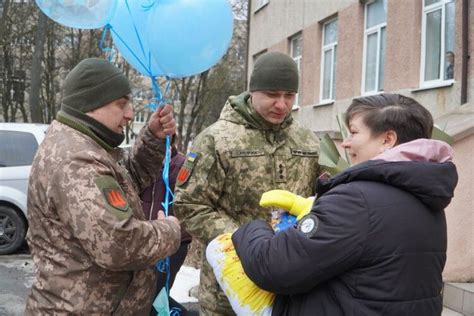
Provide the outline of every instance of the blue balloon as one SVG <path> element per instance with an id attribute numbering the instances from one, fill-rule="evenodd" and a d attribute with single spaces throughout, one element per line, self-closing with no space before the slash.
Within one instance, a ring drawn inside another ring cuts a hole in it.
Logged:
<path id="1" fill-rule="evenodd" d="M 110 22 L 112 37 L 115 45 L 126 61 L 130 64 L 137 70 L 144 75 L 152 77 L 159 76 L 163 74 L 159 66 L 155 61 L 150 51 L 146 37 L 148 24 L 147 25 L 148 17 L 151 13 L 151 7 L 153 3 L 148 0 L 118 0 L 117 8 L 114 16 Z"/>
<path id="2" fill-rule="evenodd" d="M 160 0 L 155 3 L 148 21 L 148 41 L 153 55 L 166 76 L 173 78 L 185 77 L 200 73 L 208 69 L 218 62 L 226 52 L 232 38 L 233 26 L 233 15 L 231 6 L 228 0 Z"/>
<path id="3" fill-rule="evenodd" d="M 117 0 L 36 0 L 36 3 L 43 13 L 53 20 L 65 26 L 84 29 L 91 29 L 103 27 L 110 21 L 115 11 Z"/>

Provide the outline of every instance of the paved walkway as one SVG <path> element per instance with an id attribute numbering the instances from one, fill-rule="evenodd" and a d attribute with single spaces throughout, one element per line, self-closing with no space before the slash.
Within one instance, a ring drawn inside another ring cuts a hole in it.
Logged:
<path id="1" fill-rule="evenodd" d="M 34 280 L 34 265 L 31 256 L 25 248 L 21 253 L 7 256 L 0 256 L 0 316 L 19 316 L 24 314 L 24 309 L 26 302 L 26 298 L 30 290 Z M 195 311 L 190 315 L 197 315 L 199 309 L 199 305 L 194 298 L 189 297 L 185 291 L 189 291 L 189 288 L 198 283 L 198 279 L 188 280 L 190 271 L 194 275 L 192 272 L 193 268 L 183 267 L 184 273 L 180 275 L 181 270 L 175 282 L 181 277 L 188 281 L 189 286 L 181 288 L 177 287 L 176 297 L 182 298 L 178 300 L 181 303 L 190 311 Z"/>

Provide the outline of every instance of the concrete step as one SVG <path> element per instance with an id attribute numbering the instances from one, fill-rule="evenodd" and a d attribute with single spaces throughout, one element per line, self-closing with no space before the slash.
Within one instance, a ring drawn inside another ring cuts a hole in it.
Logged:
<path id="1" fill-rule="evenodd" d="M 443 310 L 441 316 L 463 316 L 463 314 L 456 312 L 448 308 L 444 307 L 443 306 Z"/>
<path id="2" fill-rule="evenodd" d="M 462 283 L 448 282 L 444 284 L 443 295 L 443 305 L 448 309 L 450 309 L 445 312 L 453 312 L 459 313 L 462 315 L 470 316 L 474 316 L 474 283 Z M 443 309 L 443 316 L 444 316 L 445 311 Z M 445 314 L 448 315 L 457 315 L 455 314 Z"/>

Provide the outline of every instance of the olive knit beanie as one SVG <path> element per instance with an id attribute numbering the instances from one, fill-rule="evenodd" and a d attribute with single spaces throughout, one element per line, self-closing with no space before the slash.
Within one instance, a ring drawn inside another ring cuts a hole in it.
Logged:
<path id="1" fill-rule="evenodd" d="M 294 60 L 288 55 L 278 52 L 269 52 L 260 56 L 256 61 L 251 75 L 249 87 L 250 91 L 268 90 L 273 91 L 282 90 L 280 91 L 298 92 L 298 83 L 299 79 L 298 72 L 298 68 Z"/>
<path id="2" fill-rule="evenodd" d="M 130 94 L 131 90 L 129 80 L 120 70 L 107 60 L 98 58 L 89 58 L 82 61 L 72 69 L 66 78 L 63 85 L 62 100 L 62 104 L 79 111 L 85 113 L 103 106 L 126 95 Z"/>

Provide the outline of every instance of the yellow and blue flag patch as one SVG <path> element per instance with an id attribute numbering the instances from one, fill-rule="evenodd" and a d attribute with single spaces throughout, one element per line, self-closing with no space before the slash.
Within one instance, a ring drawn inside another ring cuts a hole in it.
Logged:
<path id="1" fill-rule="evenodd" d="M 184 185 L 189 179 L 191 174 L 194 167 L 194 165 L 199 155 L 198 154 L 193 152 L 189 152 L 187 155 L 186 159 L 178 174 L 176 183 L 179 187 L 180 186 Z"/>

